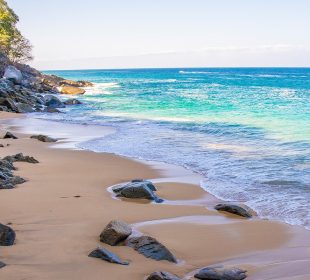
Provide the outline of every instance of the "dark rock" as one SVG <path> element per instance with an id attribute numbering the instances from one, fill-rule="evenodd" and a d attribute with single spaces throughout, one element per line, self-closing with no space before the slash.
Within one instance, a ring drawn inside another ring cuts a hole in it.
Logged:
<path id="1" fill-rule="evenodd" d="M 5 146 L 2 144 L 0 144 L 0 147 L 3 148 Z"/>
<path id="2" fill-rule="evenodd" d="M 64 102 L 65 105 L 75 105 L 84 104 L 82 102 L 77 99 L 71 98 L 73 99 L 69 99 Z"/>
<path id="3" fill-rule="evenodd" d="M 19 113 L 30 113 L 35 111 L 33 107 L 33 106 L 30 105 L 25 103 L 15 103 L 16 108 L 16 112 Z"/>
<path id="4" fill-rule="evenodd" d="M 106 227 L 102 232 L 100 236 L 100 241 L 109 245 L 114 246 L 116 245 L 127 238 L 132 232 L 132 230 L 130 226 L 124 222 L 116 220 L 112 220 Z"/>
<path id="5" fill-rule="evenodd" d="M 63 80 L 59 82 L 59 85 L 71 86 L 76 87 L 91 87 L 94 85 L 90 82 L 86 81 L 79 81 L 67 80 Z"/>
<path id="6" fill-rule="evenodd" d="M 14 135 L 10 132 L 6 132 L 5 137 L 4 135 L 3 139 L 18 139 L 18 137 Z"/>
<path id="7" fill-rule="evenodd" d="M 102 247 L 98 247 L 98 248 L 91 252 L 88 256 L 91 257 L 95 258 L 99 258 L 108 262 L 113 263 L 124 265 L 128 265 L 130 263 L 126 261 L 122 261 L 118 256 L 113 253 Z"/>
<path id="8" fill-rule="evenodd" d="M 54 95 L 48 94 L 49 95 L 45 95 L 44 98 L 45 102 L 45 106 L 46 106 L 50 108 L 64 108 L 65 106 L 61 100 L 55 96 Z"/>
<path id="9" fill-rule="evenodd" d="M 142 199 L 142 198 L 152 200 L 158 203 L 164 202 L 163 201 L 163 199 L 159 198 L 154 194 L 153 190 L 156 190 L 155 186 L 150 182 L 148 181 L 143 181 L 141 182 L 131 182 L 127 184 L 114 187 L 113 190 L 119 198 L 120 197 Z"/>
<path id="10" fill-rule="evenodd" d="M 180 280 L 180 278 L 175 275 L 168 272 L 160 271 L 159 272 L 155 272 L 148 276 L 146 280 Z"/>
<path id="11" fill-rule="evenodd" d="M 45 108 L 43 112 L 52 113 L 63 113 L 61 111 L 55 108 L 51 107 L 46 107 L 48 108 Z"/>
<path id="12" fill-rule="evenodd" d="M 215 209 L 219 211 L 223 211 L 227 212 L 244 217 L 249 218 L 253 217 L 252 216 L 250 209 L 246 209 L 246 208 L 239 205 L 234 204 L 222 203 L 224 204 L 219 204 L 215 206 Z"/>
<path id="13" fill-rule="evenodd" d="M 6 266 L 6 264 L 0 261 L 0 269 Z"/>
<path id="14" fill-rule="evenodd" d="M 58 140 L 45 135 L 33 135 L 29 138 L 40 140 L 38 141 L 45 142 L 55 142 Z"/>
<path id="15" fill-rule="evenodd" d="M 122 190 L 127 187 L 146 187 L 152 191 L 157 191 L 156 187 L 154 186 L 152 182 L 146 180 L 140 179 L 135 179 L 128 183 L 118 185 L 112 188 L 113 192 L 118 193 Z"/>
<path id="16" fill-rule="evenodd" d="M 36 164 L 34 163 L 39 163 L 39 161 L 34 158 L 30 156 L 26 156 L 21 153 L 18 153 L 18 154 L 10 156 L 6 156 L 6 157 L 2 159 L 4 160 L 12 162 L 25 162 L 32 163 Z"/>
<path id="17" fill-rule="evenodd" d="M 246 272 L 246 270 L 244 270 L 237 268 L 226 268 L 223 266 L 212 266 L 201 269 L 196 275 L 195 273 L 195 278 L 205 280 L 203 279 L 216 280 L 242 280 L 246 278 L 247 277 Z"/>
<path id="18" fill-rule="evenodd" d="M 126 245 L 132 248 L 137 251 L 141 254 L 148 258 L 150 258 L 156 260 L 166 260 L 170 262 L 176 263 L 178 261 L 177 260 L 171 252 L 163 245 L 156 240 L 156 239 L 149 236 L 141 236 L 139 237 L 131 237 L 127 238 L 126 243 Z"/>
<path id="19" fill-rule="evenodd" d="M 0 246 L 12 246 L 14 243 L 16 235 L 14 231 L 9 227 L 5 225 L 1 224 L 0 225 Z"/>

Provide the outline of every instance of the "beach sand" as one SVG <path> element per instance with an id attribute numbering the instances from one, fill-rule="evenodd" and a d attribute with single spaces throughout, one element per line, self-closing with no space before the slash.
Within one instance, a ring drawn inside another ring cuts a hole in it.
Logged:
<path id="1" fill-rule="evenodd" d="M 59 144 L 48 144 L 29 138 L 25 121 L 22 117 L 12 114 L 0 113 L 2 130 L 4 135 L 9 118 L 14 118 L 22 126 L 9 129 L 21 137 L 17 140 L 1 139 L 0 143 L 10 145 L 0 149 L 0 157 L 22 152 L 39 160 L 40 164 L 18 163 L 14 164 L 19 169 L 14 173 L 27 179 L 26 183 L 17 186 L 10 190 L 0 190 L 0 223 L 10 225 L 17 233 L 16 245 L 9 247 L 0 247 L 0 260 L 7 264 L 0 272 L 0 280 L 26 280 L 101 279 L 143 279 L 154 271 L 165 270 L 187 279 L 191 279 L 192 271 L 213 264 L 233 265 L 248 270 L 248 279 L 310 279 L 310 232 L 302 228 L 273 221 L 262 220 L 256 217 L 250 220 L 218 212 L 212 208 L 219 201 L 199 187 L 199 178 L 180 168 L 170 169 L 164 165 L 147 164 L 112 154 L 75 150 L 63 146 L 69 141 L 63 141 Z M 131 224 L 136 229 L 157 239 L 169 248 L 180 262 L 176 264 L 148 259 L 126 246 L 111 247 L 99 242 L 99 235 L 108 222 L 115 219 L 119 219 Z M 112 185 L 132 180 L 136 178 L 152 179 L 158 187 L 158 195 L 166 200 L 161 205 L 138 200 L 133 201 L 116 199 L 107 189 Z M 123 266 L 88 257 L 88 253 L 100 245 L 117 254 L 123 259 L 131 261 L 129 266 Z M 78 133 L 78 128 L 74 125 L 74 134 Z M 83 127 L 79 129 L 83 135 Z"/>

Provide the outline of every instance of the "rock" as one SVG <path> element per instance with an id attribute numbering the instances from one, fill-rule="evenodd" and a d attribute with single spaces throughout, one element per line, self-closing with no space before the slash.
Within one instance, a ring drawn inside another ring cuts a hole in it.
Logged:
<path id="1" fill-rule="evenodd" d="M 39 161 L 34 158 L 29 156 L 25 156 L 21 153 L 18 153 L 18 154 L 10 156 L 6 156 L 6 157 L 2 159 L 4 160 L 12 162 L 26 162 L 36 164 L 34 163 L 39 163 Z"/>
<path id="2" fill-rule="evenodd" d="M 10 132 L 6 132 L 5 137 L 4 135 L 3 139 L 18 139 L 18 137 L 14 135 Z"/>
<path id="3" fill-rule="evenodd" d="M 223 211 L 238 215 L 243 217 L 250 218 L 252 217 L 252 215 L 250 211 L 250 209 L 246 209 L 246 208 L 239 205 L 226 203 L 222 203 L 224 204 L 219 204 L 215 206 L 215 209 L 219 211 Z"/>
<path id="4" fill-rule="evenodd" d="M 86 81 L 79 81 L 67 80 L 63 80 L 58 83 L 61 85 L 77 87 L 91 87 L 94 85 L 90 82 Z"/>
<path id="5" fill-rule="evenodd" d="M 23 77 L 23 76 L 20 70 L 19 70 L 15 67 L 11 65 L 10 65 L 6 67 L 5 70 L 3 77 L 12 81 L 16 84 L 21 84 Z"/>
<path id="6" fill-rule="evenodd" d="M 146 187 L 152 191 L 157 191 L 156 187 L 153 184 L 153 183 L 147 180 L 139 179 L 135 179 L 131 181 L 131 182 L 123 184 L 118 185 L 112 188 L 113 192 L 118 193 L 122 190 L 127 187 Z"/>
<path id="7" fill-rule="evenodd" d="M 216 280 L 242 280 L 246 278 L 247 277 L 246 272 L 246 270 L 244 270 L 237 268 L 226 268 L 223 266 L 212 266 L 201 269 L 196 275 L 195 273 L 195 278 L 205 280 L 203 279 Z"/>
<path id="8" fill-rule="evenodd" d="M 35 111 L 34 109 L 31 105 L 23 103 L 15 103 L 16 108 L 16 112 L 19 113 L 30 113 Z"/>
<path id="9" fill-rule="evenodd" d="M 14 231 L 9 227 L 5 225 L 1 224 L 0 225 L 0 246 L 12 246 L 14 243 L 16 235 Z"/>
<path id="10" fill-rule="evenodd" d="M 146 280 L 180 280 L 180 278 L 175 275 L 168 272 L 160 271 L 159 272 L 155 272 L 148 276 Z"/>
<path id="11" fill-rule="evenodd" d="M 6 266 L 6 264 L 0 261 L 0 269 Z"/>
<path id="12" fill-rule="evenodd" d="M 108 262 L 113 263 L 124 265 L 128 265 L 130 263 L 126 261 L 122 261 L 118 256 L 113 253 L 102 247 L 99 247 L 93 251 L 87 256 L 95 258 L 99 258 Z"/>
<path id="13" fill-rule="evenodd" d="M 65 106 L 61 100 L 55 96 L 53 95 L 49 94 L 44 96 L 45 106 L 52 108 L 64 108 Z"/>
<path id="14" fill-rule="evenodd" d="M 156 239 L 149 236 L 141 236 L 139 237 L 131 237 L 127 238 L 126 243 L 126 245 L 132 248 L 137 251 L 141 254 L 148 258 L 150 258 L 156 260 L 166 260 L 170 262 L 176 263 L 178 261 L 177 260 L 171 252 L 163 245 L 156 240 Z"/>
<path id="15" fill-rule="evenodd" d="M 2 144 L 0 144 L 0 147 L 3 148 L 5 146 Z"/>
<path id="16" fill-rule="evenodd" d="M 85 93 L 85 90 L 81 88 L 72 86 L 67 86 L 63 85 L 65 86 L 61 86 L 57 88 L 60 93 L 65 94 L 76 95 L 80 95 Z"/>
<path id="17" fill-rule="evenodd" d="M 82 102 L 77 99 L 72 98 L 74 99 L 69 99 L 64 102 L 65 105 L 75 105 L 84 104 Z"/>
<path id="18" fill-rule="evenodd" d="M 38 141 L 45 142 L 55 142 L 58 140 L 45 135 L 33 135 L 29 138 L 40 140 Z"/>
<path id="19" fill-rule="evenodd" d="M 51 107 L 48 107 L 44 109 L 44 112 L 51 113 L 63 113 L 61 111 L 55 108 Z"/>
<path id="20" fill-rule="evenodd" d="M 114 246 L 116 245 L 127 238 L 132 232 L 132 230 L 130 226 L 124 222 L 116 220 L 112 220 L 106 227 L 102 232 L 100 236 L 100 241 L 109 245 Z"/>

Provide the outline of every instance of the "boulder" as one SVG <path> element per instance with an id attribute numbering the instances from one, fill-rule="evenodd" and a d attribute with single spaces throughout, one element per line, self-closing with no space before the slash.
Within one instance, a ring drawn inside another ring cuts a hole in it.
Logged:
<path id="1" fill-rule="evenodd" d="M 139 237 L 131 237 L 127 238 L 126 243 L 126 245 L 132 248 L 137 251 L 141 254 L 148 258 L 150 258 L 158 261 L 162 260 L 166 260 L 170 262 L 177 263 L 177 260 L 171 252 L 163 245 L 156 240 L 156 239 L 149 236 L 141 236 Z"/>
<path id="2" fill-rule="evenodd" d="M 14 162 L 26 162 L 36 164 L 34 163 L 39 163 L 39 161 L 34 158 L 30 156 L 26 156 L 22 154 L 24 153 L 18 153 L 18 154 L 10 156 L 7 156 L 2 159 L 7 161 Z"/>
<path id="3" fill-rule="evenodd" d="M 14 231 L 8 226 L 1 224 L 0 225 L 0 246 L 12 246 L 14 243 L 16 235 Z"/>
<path id="4" fill-rule="evenodd" d="M 194 277 L 198 279 L 207 280 L 242 280 L 246 278 L 247 277 L 246 272 L 247 271 L 242 269 L 236 268 L 226 268 L 223 266 L 212 266 L 201 269 Z"/>
<path id="5" fill-rule="evenodd" d="M 12 81 L 16 84 L 21 84 L 23 77 L 23 76 L 20 70 L 19 70 L 15 67 L 11 65 L 8 65 L 5 69 L 5 71 L 3 77 Z"/>
<path id="6" fill-rule="evenodd" d="M 145 279 L 147 280 L 180 280 L 180 278 L 175 275 L 168 272 L 162 271 L 158 271 L 160 272 L 155 272 L 150 275 Z"/>
<path id="7" fill-rule="evenodd" d="M 3 139 L 17 139 L 19 138 L 10 132 L 6 132 L 5 137 L 4 135 Z"/>
<path id="8" fill-rule="evenodd" d="M 113 192 L 118 193 L 124 189 L 124 188 L 129 187 L 145 187 L 151 190 L 152 191 L 157 191 L 156 187 L 153 184 L 153 183 L 147 180 L 139 179 L 135 179 L 131 181 L 131 182 L 123 184 L 118 184 L 120 185 L 115 186 L 112 188 Z"/>
<path id="9" fill-rule="evenodd" d="M 45 135 L 33 135 L 29 138 L 40 140 L 38 141 L 45 142 L 55 142 L 58 140 Z"/>
<path id="10" fill-rule="evenodd" d="M 116 220 L 113 220 L 108 224 L 102 232 L 100 236 L 100 241 L 109 245 L 114 246 L 123 241 L 132 233 L 132 230 L 130 226 L 124 222 Z"/>
<path id="11" fill-rule="evenodd" d="M 123 186 L 118 186 L 113 189 L 113 190 L 116 194 L 117 197 L 122 197 L 136 199 L 145 199 L 152 200 L 158 203 L 164 202 L 162 201 L 164 200 L 160 198 L 150 189 L 156 189 L 154 185 L 146 180 L 146 184 L 145 182 L 131 182 Z"/>
<path id="12" fill-rule="evenodd" d="M 0 261 L 0 269 L 6 266 L 6 264 Z"/>
<path id="13" fill-rule="evenodd" d="M 65 105 L 75 105 L 84 104 L 82 102 L 77 99 L 71 98 L 73 99 L 69 99 L 64 102 Z"/>
<path id="14" fill-rule="evenodd" d="M 98 247 L 98 248 L 94 250 L 88 255 L 89 257 L 98 258 L 106 261 L 112 263 L 114 263 L 122 265 L 127 265 L 130 263 L 126 261 L 123 261 L 115 254 L 102 247 Z"/>
<path id="15" fill-rule="evenodd" d="M 246 207 L 235 204 L 223 203 L 215 206 L 215 209 L 219 211 L 223 211 L 227 212 L 244 217 L 249 218 L 251 218 L 252 217 L 251 210 L 246 208 Z"/>
<path id="16" fill-rule="evenodd" d="M 63 94 L 76 95 L 80 95 L 85 93 L 86 91 L 84 89 L 77 87 L 72 86 L 68 86 L 64 85 L 64 86 L 57 87 L 58 91 Z"/>
<path id="17" fill-rule="evenodd" d="M 19 113 L 30 113 L 35 111 L 33 107 L 33 106 L 30 105 L 25 103 L 15 103 L 16 107 L 16 112 Z"/>
<path id="18" fill-rule="evenodd" d="M 61 100 L 54 95 L 50 94 L 46 95 L 44 97 L 45 104 L 44 105 L 51 108 L 64 108 L 65 106 Z"/>

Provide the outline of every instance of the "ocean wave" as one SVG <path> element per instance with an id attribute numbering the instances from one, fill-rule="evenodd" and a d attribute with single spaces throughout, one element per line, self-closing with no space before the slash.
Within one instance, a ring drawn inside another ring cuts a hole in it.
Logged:
<path id="1" fill-rule="evenodd" d="M 113 92 L 109 91 L 112 89 L 119 88 L 121 87 L 119 83 L 111 82 L 107 83 L 94 83 L 94 86 L 92 87 L 87 87 L 85 88 L 86 92 L 86 94 L 113 94 Z"/>

